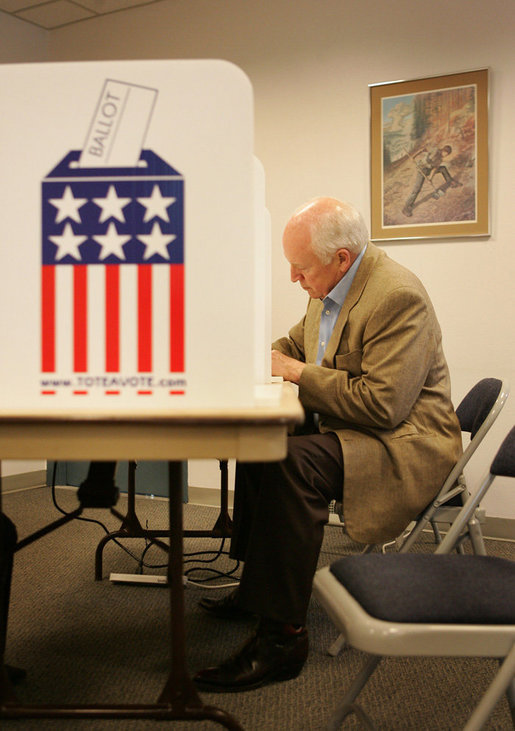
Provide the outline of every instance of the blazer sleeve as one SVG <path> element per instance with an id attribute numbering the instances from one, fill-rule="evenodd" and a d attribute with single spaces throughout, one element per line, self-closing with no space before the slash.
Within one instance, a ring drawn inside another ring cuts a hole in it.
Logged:
<path id="1" fill-rule="evenodd" d="M 272 344 L 272 348 L 299 361 L 305 362 L 304 337 L 304 332 L 305 316 L 302 320 L 290 329 L 288 337 L 283 337 L 277 340 Z"/>
<path id="2" fill-rule="evenodd" d="M 355 426 L 367 428 L 393 429 L 408 417 L 425 383 L 434 358 L 440 337 L 439 327 L 427 297 L 421 290 L 410 286 L 400 286 L 379 299 L 368 315 L 351 311 L 346 325 L 348 350 L 343 347 L 336 351 L 333 368 L 309 364 L 304 368 L 299 385 L 299 397 L 305 407 L 328 417 L 332 428 Z"/>

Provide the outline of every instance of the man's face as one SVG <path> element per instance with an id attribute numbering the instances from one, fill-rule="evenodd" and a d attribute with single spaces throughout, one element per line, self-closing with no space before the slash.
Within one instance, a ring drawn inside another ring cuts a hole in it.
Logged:
<path id="1" fill-rule="evenodd" d="M 344 248 L 337 251 L 329 263 L 323 265 L 311 249 L 309 236 L 306 231 L 296 227 L 292 230 L 287 227 L 283 237 L 283 247 L 285 256 L 290 264 L 290 275 L 292 283 L 299 282 L 300 286 L 308 293 L 311 298 L 324 298 L 340 280 L 351 264 L 349 252 Z"/>

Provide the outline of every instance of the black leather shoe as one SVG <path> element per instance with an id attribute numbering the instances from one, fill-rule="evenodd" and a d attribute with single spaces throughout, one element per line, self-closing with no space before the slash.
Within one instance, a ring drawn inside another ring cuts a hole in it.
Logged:
<path id="1" fill-rule="evenodd" d="M 308 655 L 308 634 L 305 628 L 287 631 L 289 626 L 262 622 L 257 631 L 238 653 L 218 667 L 208 668 L 197 673 L 194 680 L 199 689 L 210 692 L 241 692 L 255 689 L 267 684 L 295 678 L 300 673 Z"/>
<path id="2" fill-rule="evenodd" d="M 80 484 L 78 492 L 78 498 L 80 503 L 83 508 L 106 508 L 113 507 L 117 502 L 119 494 L 119 490 L 114 483 L 114 477 L 116 466 L 116 462 L 91 462 L 88 471 L 87 478 Z"/>
<path id="3" fill-rule="evenodd" d="M 199 602 L 200 607 L 213 616 L 220 619 L 235 620 L 241 620 L 248 619 L 255 615 L 238 605 L 238 591 L 237 589 L 218 600 L 210 597 L 204 597 Z"/>

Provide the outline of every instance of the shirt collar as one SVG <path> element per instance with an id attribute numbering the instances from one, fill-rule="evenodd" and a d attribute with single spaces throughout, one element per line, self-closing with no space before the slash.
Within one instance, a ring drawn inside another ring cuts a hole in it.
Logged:
<path id="1" fill-rule="evenodd" d="M 336 303 L 341 308 L 350 289 L 353 280 L 357 270 L 366 250 L 367 246 L 366 244 L 352 265 L 342 278 L 325 297 L 322 301 L 325 303 L 329 299 Z"/>

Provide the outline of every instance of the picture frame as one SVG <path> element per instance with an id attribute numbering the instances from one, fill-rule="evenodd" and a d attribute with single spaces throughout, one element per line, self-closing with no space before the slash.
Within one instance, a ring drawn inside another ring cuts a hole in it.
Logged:
<path id="1" fill-rule="evenodd" d="M 488 68 L 471 71 L 404 81 L 397 81 L 370 85 L 371 203 L 371 237 L 373 241 L 480 236 L 489 236 L 488 131 L 488 97 L 489 75 Z"/>

